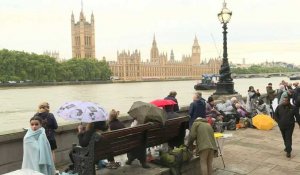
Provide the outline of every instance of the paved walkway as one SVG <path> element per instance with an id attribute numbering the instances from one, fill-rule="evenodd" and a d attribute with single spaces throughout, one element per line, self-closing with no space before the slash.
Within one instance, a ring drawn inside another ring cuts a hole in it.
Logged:
<path id="1" fill-rule="evenodd" d="M 225 139 L 219 141 L 223 151 L 223 156 L 226 166 L 224 170 L 221 157 L 214 159 L 214 166 L 215 170 L 214 175 L 239 175 L 243 174 L 252 175 L 300 175 L 300 128 L 296 125 L 293 137 L 293 150 L 291 158 L 286 158 L 282 139 L 280 132 L 278 127 L 274 127 L 272 131 L 263 131 L 249 128 L 247 129 L 241 129 L 236 131 L 226 132 L 227 133 L 232 133 L 233 137 Z M 148 170 L 142 169 L 136 161 L 132 166 L 125 166 L 116 170 L 112 170 L 104 169 L 97 172 L 97 174 L 106 175 L 117 175 L 122 174 L 127 175 L 138 174 L 149 175 L 155 174 L 158 172 L 163 172 L 167 169 L 152 165 L 152 169 Z M 126 159 L 126 155 L 115 158 L 119 161 L 124 162 Z"/>
<path id="2" fill-rule="evenodd" d="M 291 158 L 286 158 L 285 153 L 283 150 L 284 148 L 283 143 L 280 132 L 278 127 L 273 128 L 273 130 L 269 131 L 263 131 L 255 129 L 242 129 L 232 132 L 233 137 L 226 139 L 223 144 L 223 156 L 226 164 L 226 168 L 224 169 L 220 158 L 214 159 L 214 167 L 218 168 L 215 174 L 220 175 L 237 175 L 241 174 L 258 175 L 300 175 L 300 130 L 297 124 L 294 131 L 293 140 L 293 149 Z"/>

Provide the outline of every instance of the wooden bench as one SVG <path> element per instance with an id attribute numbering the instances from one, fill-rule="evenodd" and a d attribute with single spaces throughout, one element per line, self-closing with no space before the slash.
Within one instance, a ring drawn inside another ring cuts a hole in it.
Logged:
<path id="1" fill-rule="evenodd" d="M 143 147 L 147 148 L 171 141 L 180 137 L 182 138 L 182 141 L 178 141 L 183 143 L 185 133 L 185 129 L 188 128 L 188 116 L 184 116 L 173 119 L 167 120 L 164 126 L 160 124 L 156 123 L 149 123 L 133 127 L 101 133 L 100 135 L 95 133 L 89 143 L 88 147 L 76 147 L 72 156 L 74 160 L 74 171 L 81 175 L 95 175 L 95 164 L 100 160 L 102 160 L 119 155 L 125 154 L 137 148 Z"/>

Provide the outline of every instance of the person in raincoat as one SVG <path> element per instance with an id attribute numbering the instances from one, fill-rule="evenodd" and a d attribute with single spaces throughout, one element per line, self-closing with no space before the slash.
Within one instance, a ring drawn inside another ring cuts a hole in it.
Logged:
<path id="1" fill-rule="evenodd" d="M 204 175 L 212 175 L 213 171 L 212 162 L 213 162 L 214 152 L 217 151 L 217 145 L 214 136 L 214 132 L 211 126 L 208 124 L 206 119 L 201 118 L 197 118 L 194 122 L 191 129 L 187 145 L 190 149 L 196 139 L 196 150 L 198 154 L 199 152 L 200 160 L 201 174 Z"/>
<path id="2" fill-rule="evenodd" d="M 42 126 L 42 120 L 39 116 L 35 116 L 30 119 L 30 123 L 31 127 L 28 130 L 23 140 L 23 154 L 22 169 L 28 169 L 40 172 L 41 173 L 47 175 L 54 175 L 55 173 L 55 168 L 54 163 L 52 157 L 51 148 L 46 136 L 45 131 L 45 130 Z"/>
<path id="3" fill-rule="evenodd" d="M 292 145 L 292 135 L 294 130 L 295 124 L 295 117 L 300 129 L 300 123 L 299 108 L 296 107 L 291 104 L 290 101 L 289 97 L 285 97 L 283 100 L 283 101 L 276 109 L 274 114 L 274 118 L 276 122 L 277 122 L 281 132 L 285 147 L 284 151 L 286 152 L 286 156 L 289 158 L 291 157 Z"/>

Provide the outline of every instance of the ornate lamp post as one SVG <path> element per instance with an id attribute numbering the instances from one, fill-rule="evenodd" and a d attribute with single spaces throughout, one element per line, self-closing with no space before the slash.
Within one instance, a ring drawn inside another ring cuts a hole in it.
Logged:
<path id="1" fill-rule="evenodd" d="M 234 83 L 232 78 L 231 77 L 231 73 L 229 64 L 228 60 L 227 47 L 227 24 L 230 20 L 232 15 L 232 12 L 226 7 L 226 3 L 225 0 L 224 0 L 223 7 L 221 11 L 218 15 L 218 17 L 223 26 L 222 28 L 224 29 L 223 34 L 223 55 L 222 64 L 219 72 L 220 76 L 219 81 L 217 84 L 217 88 L 215 93 L 213 94 L 216 95 L 227 95 L 234 94 L 238 93 L 234 90 Z"/>

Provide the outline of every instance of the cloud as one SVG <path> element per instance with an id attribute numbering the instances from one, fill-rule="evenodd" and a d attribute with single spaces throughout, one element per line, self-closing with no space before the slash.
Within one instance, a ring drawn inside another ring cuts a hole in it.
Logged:
<path id="1" fill-rule="evenodd" d="M 198 36 L 202 50 L 202 58 L 217 57 L 222 46 L 222 27 L 217 18 L 217 14 L 221 9 L 223 0 L 142 0 L 112 0 L 106 1 L 84 0 L 84 11 L 88 20 L 92 11 L 95 15 L 96 31 L 96 56 L 100 58 L 106 56 L 108 60 L 115 60 L 117 50 L 140 50 L 144 59 L 148 59 L 154 32 L 157 37 L 159 50 L 169 52 L 173 48 L 178 60 L 184 54 L 190 54 L 195 33 Z M 229 55 L 232 60 L 237 62 L 242 58 L 249 58 L 258 62 L 265 58 L 290 61 L 300 61 L 291 59 L 300 57 L 298 49 L 300 38 L 300 20 L 297 16 L 300 0 L 263 0 L 228 0 L 228 8 L 234 12 L 228 27 L 228 35 Z M 79 0 L 13 0 L 1 0 L 0 7 L 1 30 L 0 37 L 0 48 L 4 48 L 41 53 L 45 50 L 58 50 L 63 58 L 71 58 L 71 42 L 70 17 L 72 10 L 77 21 L 81 9 Z"/>

